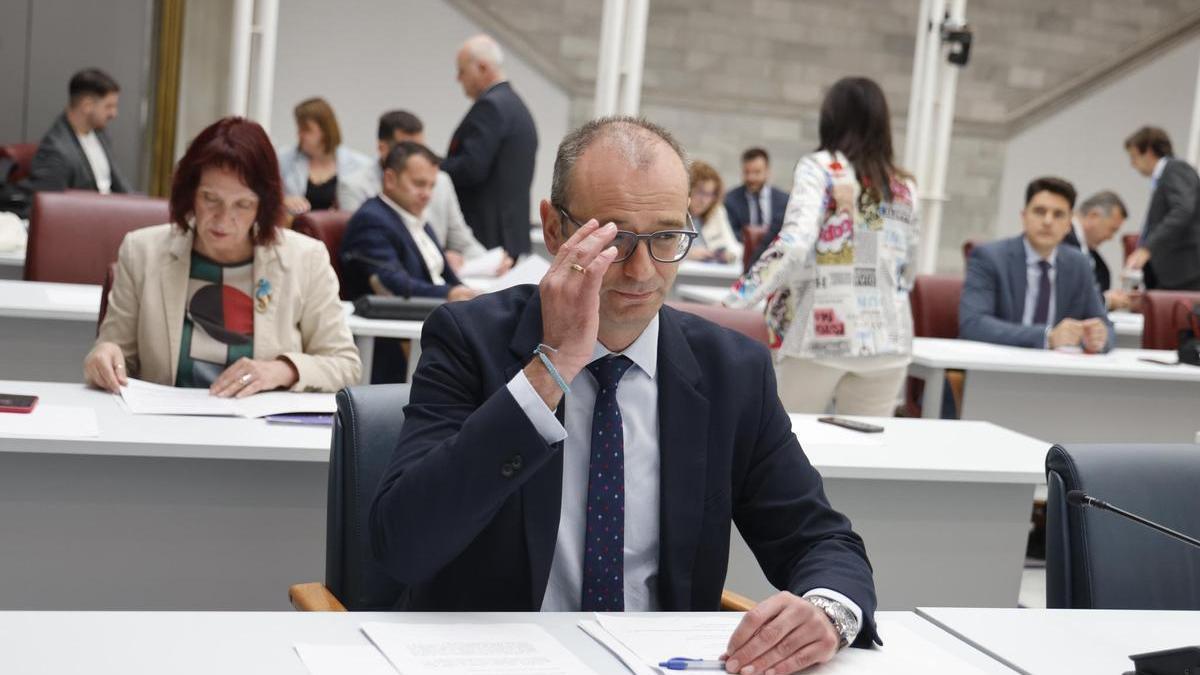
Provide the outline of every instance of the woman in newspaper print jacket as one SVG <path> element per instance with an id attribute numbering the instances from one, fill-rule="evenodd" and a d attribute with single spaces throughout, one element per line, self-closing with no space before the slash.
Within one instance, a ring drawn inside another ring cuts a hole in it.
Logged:
<path id="1" fill-rule="evenodd" d="M 911 177 L 894 166 L 888 108 L 883 93 L 874 81 L 863 78 L 844 78 L 831 87 L 822 105 L 819 128 L 820 148 L 797 163 L 791 197 L 781 231 L 754 266 L 734 285 L 724 304 L 736 307 L 753 307 L 766 299 L 766 316 L 782 402 L 789 412 L 822 413 L 832 398 L 839 414 L 891 416 L 911 356 L 912 322 L 908 301 L 919 235 L 916 190 Z"/>

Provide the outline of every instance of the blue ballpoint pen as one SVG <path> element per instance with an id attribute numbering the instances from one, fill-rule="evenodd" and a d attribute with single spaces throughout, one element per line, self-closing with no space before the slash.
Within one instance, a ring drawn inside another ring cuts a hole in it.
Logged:
<path id="1" fill-rule="evenodd" d="M 725 666 L 725 662 L 718 660 L 709 660 L 681 657 L 676 657 L 660 663 L 659 667 L 665 668 L 669 670 L 724 670 Z"/>

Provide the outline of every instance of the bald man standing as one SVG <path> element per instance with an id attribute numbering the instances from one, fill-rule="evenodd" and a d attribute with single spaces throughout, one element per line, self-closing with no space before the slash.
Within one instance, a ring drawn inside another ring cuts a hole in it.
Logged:
<path id="1" fill-rule="evenodd" d="M 487 248 L 502 246 L 512 258 L 530 251 L 530 191 L 538 142 L 536 129 L 528 108 L 507 81 L 502 68 L 503 54 L 498 44 L 488 35 L 477 35 L 467 40 L 457 53 L 457 77 L 467 97 L 475 101 L 453 135 L 441 169 L 451 176 L 466 221 L 472 228 L 477 239 Z"/>

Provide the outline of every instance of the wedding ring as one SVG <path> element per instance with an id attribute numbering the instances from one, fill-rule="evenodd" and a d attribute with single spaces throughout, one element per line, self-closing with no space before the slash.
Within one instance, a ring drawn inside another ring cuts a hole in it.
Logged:
<path id="1" fill-rule="evenodd" d="M 122 363 L 117 363 L 113 366 L 117 369 L 122 369 L 124 368 L 124 364 Z"/>
<path id="2" fill-rule="evenodd" d="M 577 263 L 572 263 L 570 268 L 575 271 L 586 275 L 587 270 L 582 266 Z"/>
<path id="3" fill-rule="evenodd" d="M 243 385 L 247 384 L 251 381 L 252 377 L 252 373 L 247 373 L 239 378 L 239 382 Z"/>

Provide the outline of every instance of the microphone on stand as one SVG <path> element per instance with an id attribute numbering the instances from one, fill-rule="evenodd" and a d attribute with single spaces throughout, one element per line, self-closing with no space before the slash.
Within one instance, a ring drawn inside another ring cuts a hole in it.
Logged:
<path id="1" fill-rule="evenodd" d="M 1174 649 L 1130 655 L 1130 659 L 1134 662 L 1135 670 L 1124 675 L 1186 675 L 1190 673 L 1200 673 L 1200 646 L 1189 646 Z M 1114 513 L 1135 523 L 1149 528 L 1200 549 L 1200 541 L 1194 538 L 1093 497 L 1080 490 L 1070 490 L 1066 496 L 1068 504 L 1081 508 L 1093 508 Z"/>

